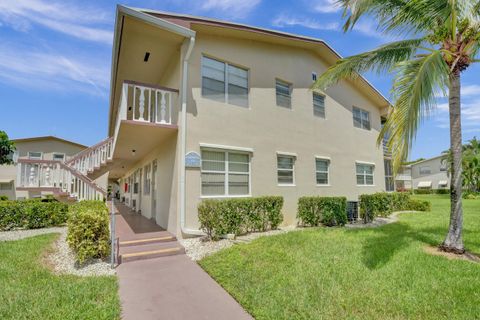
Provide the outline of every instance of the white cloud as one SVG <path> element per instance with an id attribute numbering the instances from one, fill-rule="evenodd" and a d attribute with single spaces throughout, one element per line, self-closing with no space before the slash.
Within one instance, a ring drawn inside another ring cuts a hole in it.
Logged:
<path id="1" fill-rule="evenodd" d="M 18 31 L 26 32 L 30 30 L 33 24 L 37 24 L 50 29 L 73 36 L 80 39 L 111 44 L 113 37 L 113 33 L 104 26 L 111 23 L 111 17 L 104 12 L 100 11 L 96 8 L 90 8 L 73 4 L 67 1 L 23 0 L 16 0 L 14 1 L 0 1 L 0 22 L 13 28 Z"/>
<path id="2" fill-rule="evenodd" d="M 45 52 L 23 48 L 15 48 L 12 46 L 0 46 L 0 81 L 6 84 L 24 88 L 42 89 L 68 92 L 79 91 L 95 95 L 107 96 L 109 79 L 108 78 L 109 72 L 108 68 L 100 65 L 96 65 L 89 59 L 82 59 L 78 57 L 74 59 L 68 58 L 61 54 L 49 52 Z"/>
<path id="3" fill-rule="evenodd" d="M 338 5 L 337 0 L 318 0 L 314 2 L 314 6 L 313 7 L 314 11 L 322 13 L 333 13 L 338 12 L 342 8 Z"/>
<path id="4" fill-rule="evenodd" d="M 201 10 L 206 10 L 219 11 L 227 15 L 232 18 L 243 18 L 255 8 L 262 0 L 206 0 L 201 6 Z"/>
<path id="5" fill-rule="evenodd" d="M 461 93 L 462 97 L 469 96 L 480 96 L 480 85 L 466 85 L 462 87 L 461 88 Z"/>
<path id="6" fill-rule="evenodd" d="M 317 20 L 305 18 L 294 17 L 282 14 L 275 18 L 272 22 L 273 26 L 281 28 L 291 26 L 300 26 L 312 29 L 321 30 L 334 30 L 338 31 L 340 27 L 338 23 L 334 22 L 326 23 L 322 23 Z"/>

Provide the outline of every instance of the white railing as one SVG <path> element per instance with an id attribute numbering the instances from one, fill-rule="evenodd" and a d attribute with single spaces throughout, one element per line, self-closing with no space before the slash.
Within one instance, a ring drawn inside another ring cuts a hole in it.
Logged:
<path id="1" fill-rule="evenodd" d="M 387 142 L 387 140 L 383 140 L 382 146 L 383 148 L 383 152 L 384 156 L 389 157 L 393 156 L 392 155 L 392 151 L 391 153 L 388 149 Z"/>
<path id="2" fill-rule="evenodd" d="M 89 179 L 60 161 L 41 160 L 23 159 L 19 159 L 17 163 L 17 189 L 24 189 L 29 190 L 33 189 L 43 191 L 50 191 L 56 194 L 63 193 L 77 200 L 101 200 L 105 198 L 106 192 Z"/>
<path id="3" fill-rule="evenodd" d="M 122 120 L 130 120 L 149 123 L 162 124 L 172 124 L 172 107 L 174 95 L 178 91 L 174 89 L 137 82 L 131 81 L 124 81 L 123 85 L 118 118 Z"/>
<path id="4" fill-rule="evenodd" d="M 110 160 L 112 160 L 113 152 L 113 138 L 109 138 L 97 144 L 82 151 L 76 155 L 66 162 L 68 166 L 85 175 L 97 169 L 102 165 L 106 164 Z"/>

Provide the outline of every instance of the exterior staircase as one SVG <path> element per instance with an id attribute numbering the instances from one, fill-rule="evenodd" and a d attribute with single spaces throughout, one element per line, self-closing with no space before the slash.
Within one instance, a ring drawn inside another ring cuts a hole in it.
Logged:
<path id="1" fill-rule="evenodd" d="M 24 191 L 30 191 L 49 192 L 60 201 L 69 202 L 84 200 L 101 200 L 105 199 L 107 195 L 107 191 L 98 186 L 89 175 L 98 170 L 112 161 L 113 138 L 109 138 L 97 144 L 84 150 L 65 162 L 52 160 L 28 159 L 19 158 L 17 161 L 17 190 Z"/>

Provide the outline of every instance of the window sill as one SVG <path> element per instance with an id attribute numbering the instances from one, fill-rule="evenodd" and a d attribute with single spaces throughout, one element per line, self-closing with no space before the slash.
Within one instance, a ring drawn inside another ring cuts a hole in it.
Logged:
<path id="1" fill-rule="evenodd" d="M 231 198 L 245 198 L 252 197 L 252 195 L 250 194 L 246 195 L 216 195 L 200 196 L 200 199 L 214 199 Z"/>
<path id="2" fill-rule="evenodd" d="M 331 184 L 316 184 L 316 187 L 331 187 Z"/>
<path id="3" fill-rule="evenodd" d="M 282 187 L 296 187 L 296 184 L 277 184 L 277 186 Z"/>
<path id="4" fill-rule="evenodd" d="M 375 187 L 374 183 L 373 185 L 358 185 L 358 184 L 355 186 L 360 187 Z"/>

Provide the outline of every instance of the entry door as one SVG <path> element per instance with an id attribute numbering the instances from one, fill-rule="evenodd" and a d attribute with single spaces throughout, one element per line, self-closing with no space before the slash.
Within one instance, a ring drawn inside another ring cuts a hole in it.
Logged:
<path id="1" fill-rule="evenodd" d="M 151 198 L 151 218 L 156 220 L 157 215 L 156 214 L 157 205 L 156 184 L 156 179 L 157 163 L 155 159 L 152 164 L 151 179 L 151 194 L 150 192 Z"/>

